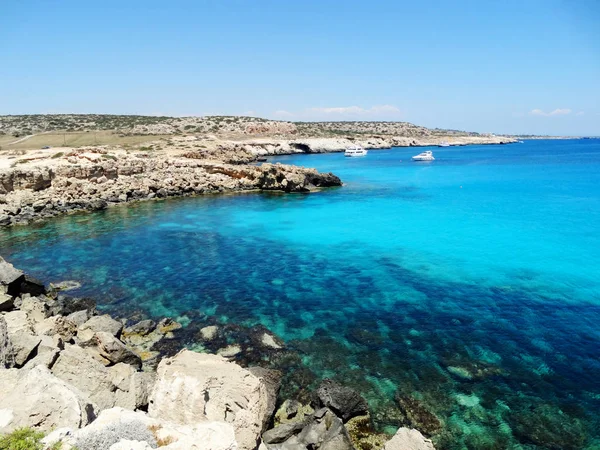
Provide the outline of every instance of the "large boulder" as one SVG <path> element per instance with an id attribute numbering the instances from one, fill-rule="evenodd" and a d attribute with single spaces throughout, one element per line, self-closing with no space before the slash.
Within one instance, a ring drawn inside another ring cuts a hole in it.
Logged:
<path id="1" fill-rule="evenodd" d="M 133 409 L 145 408 L 148 403 L 148 394 L 154 379 L 154 374 L 149 374 L 138 372 L 131 366 L 127 364 L 117 364 L 111 367 L 106 367 L 85 349 L 74 345 L 68 345 L 59 355 L 51 370 L 59 378 L 75 386 L 84 393 L 97 405 L 99 410 L 107 409 L 117 406 Z"/>
<path id="2" fill-rule="evenodd" d="M 177 423 L 188 425 L 209 421 L 220 421 L 232 424 L 235 430 L 236 438 L 240 448 L 250 450 L 256 447 L 265 424 L 273 411 L 270 395 L 270 389 L 262 378 L 239 366 L 217 355 L 195 353 L 187 350 L 183 350 L 172 358 L 163 359 L 157 368 L 157 380 L 151 393 L 148 412 L 151 417 L 173 421 Z"/>
<path id="3" fill-rule="evenodd" d="M 318 388 L 316 402 L 318 407 L 325 407 L 329 408 L 345 422 L 356 416 L 368 414 L 368 405 L 365 399 L 352 389 L 341 385 L 329 379 L 325 379 Z"/>
<path id="4" fill-rule="evenodd" d="M 94 332 L 104 332 L 112 334 L 114 337 L 119 338 L 123 329 L 123 325 L 121 322 L 114 320 L 111 316 L 107 315 L 102 315 L 98 316 L 92 316 L 89 320 L 79 327 L 81 331 L 88 329 Z"/>
<path id="5" fill-rule="evenodd" d="M 32 325 L 25 311 L 12 311 L 4 314 L 3 318 L 6 324 L 6 331 L 12 350 L 12 361 L 16 367 L 22 367 L 30 358 L 34 356 L 36 350 L 41 340 L 38 336 L 34 335 Z"/>
<path id="6" fill-rule="evenodd" d="M 124 363 L 132 365 L 138 369 L 141 368 L 142 362 L 139 356 L 128 348 L 118 339 L 110 333 L 106 332 L 95 332 L 91 339 L 81 344 L 86 347 L 90 347 L 97 351 L 100 356 L 110 364 Z"/>
<path id="7" fill-rule="evenodd" d="M 95 418 L 95 412 L 93 406 L 87 397 L 71 385 L 53 376 L 45 366 L 38 366 L 28 370 L 20 370 L 14 369 L 0 370 L 0 385 L 5 389 L 0 389 L 0 433 L 6 433 L 22 427 L 34 427 L 47 431 L 61 427 L 79 428 L 88 424 Z"/>
<path id="8" fill-rule="evenodd" d="M 0 285 L 4 288 L 4 292 L 8 294 L 13 297 L 19 295 L 20 284 L 24 279 L 24 275 L 23 271 L 17 269 L 11 264 L 0 257 Z"/>
<path id="9" fill-rule="evenodd" d="M 397 432 L 385 445 L 384 450 L 435 450 L 435 448 L 430 440 L 424 437 L 418 430 L 402 427 Z"/>

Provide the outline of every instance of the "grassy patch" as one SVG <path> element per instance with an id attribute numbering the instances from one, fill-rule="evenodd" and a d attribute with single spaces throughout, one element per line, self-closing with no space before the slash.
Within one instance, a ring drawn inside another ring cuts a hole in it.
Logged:
<path id="1" fill-rule="evenodd" d="M 0 450 L 43 450 L 43 445 L 41 441 L 45 435 L 30 428 L 20 428 L 7 435 L 0 437 Z M 59 446 L 55 448 L 58 450 Z"/>

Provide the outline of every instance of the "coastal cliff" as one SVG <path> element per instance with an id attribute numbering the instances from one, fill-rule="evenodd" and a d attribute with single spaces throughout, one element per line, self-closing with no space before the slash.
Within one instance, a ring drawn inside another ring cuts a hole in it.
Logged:
<path id="1" fill-rule="evenodd" d="M 376 433 L 370 428 L 367 403 L 356 391 L 324 379 L 307 404 L 278 398 L 281 376 L 279 372 L 261 367 L 243 367 L 231 361 L 224 350 L 220 355 L 194 352 L 173 344 L 176 334 L 183 326 L 169 319 L 134 322 L 99 314 L 93 300 L 60 294 L 59 288 L 73 287 L 68 283 L 47 287 L 0 258 L 0 435 L 27 427 L 49 434 L 38 445 L 43 449 L 120 450 L 163 448 L 167 449 L 246 450 L 320 449 L 325 450 L 377 449 L 396 450 L 434 450 L 432 443 L 416 430 L 401 427 L 393 438 Z M 282 348 L 277 337 L 262 331 L 262 344 L 270 348 Z M 218 326 L 204 327 L 198 339 L 215 340 Z M 168 347 L 170 356 L 160 350 Z"/>

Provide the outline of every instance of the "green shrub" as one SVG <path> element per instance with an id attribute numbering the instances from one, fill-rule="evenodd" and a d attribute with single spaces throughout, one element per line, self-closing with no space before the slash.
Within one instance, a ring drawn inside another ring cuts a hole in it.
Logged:
<path id="1" fill-rule="evenodd" d="M 43 445 L 40 440 L 44 437 L 44 434 L 29 428 L 20 428 L 7 435 L 0 437 L 0 450 L 43 450 Z"/>
<path id="2" fill-rule="evenodd" d="M 113 156 L 115 155 L 106 154 L 102 154 L 101 157 L 107 159 L 113 160 L 117 160 L 117 157 Z"/>
<path id="3" fill-rule="evenodd" d="M 51 156 L 51 158 L 59 158 L 63 156 L 64 156 L 64 152 L 58 152 Z"/>

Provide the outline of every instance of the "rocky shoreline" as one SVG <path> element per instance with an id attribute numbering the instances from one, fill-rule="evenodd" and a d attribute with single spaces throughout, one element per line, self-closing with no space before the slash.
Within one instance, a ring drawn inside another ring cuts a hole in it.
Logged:
<path id="1" fill-rule="evenodd" d="M 240 352 L 239 345 L 221 338 L 222 331 L 218 325 L 203 326 L 197 334 L 200 353 L 184 348 L 175 335 L 186 327 L 172 319 L 131 321 L 99 314 L 92 299 L 65 296 L 59 289 L 77 286 L 72 283 L 46 286 L 0 258 L 0 435 L 27 426 L 49 433 L 43 440 L 43 449 L 114 450 L 147 449 L 161 447 L 168 449 L 286 450 L 305 449 L 342 450 L 350 449 L 433 450 L 433 444 L 418 431 L 403 427 L 392 437 L 376 433 L 371 426 L 367 402 L 355 391 L 326 379 L 302 401 L 282 398 L 282 372 L 255 365 L 244 367 L 233 361 Z M 285 345 L 266 329 L 259 329 L 252 346 L 281 351 Z M 221 348 L 215 354 L 205 353 L 212 343 Z"/>

